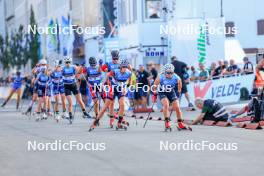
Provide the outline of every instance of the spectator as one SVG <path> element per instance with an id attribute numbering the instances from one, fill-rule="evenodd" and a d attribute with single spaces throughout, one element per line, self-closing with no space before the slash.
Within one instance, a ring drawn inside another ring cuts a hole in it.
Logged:
<path id="1" fill-rule="evenodd" d="M 242 70 L 242 74 L 252 74 L 254 71 L 253 65 L 246 56 L 245 58 L 244 56 L 243 60 L 244 62 L 244 66 Z"/>
<path id="2" fill-rule="evenodd" d="M 199 73 L 195 68 L 194 66 L 191 66 L 191 72 L 190 81 L 194 82 L 198 82 L 199 78 Z"/>
<path id="3" fill-rule="evenodd" d="M 238 66 L 236 65 L 234 60 L 232 58 L 230 61 L 230 65 L 226 70 L 224 73 L 224 75 L 233 75 L 237 73 L 238 71 Z"/>
<path id="4" fill-rule="evenodd" d="M 147 98 L 148 94 L 147 89 L 148 91 L 147 87 L 149 84 L 148 80 L 149 74 L 145 69 L 143 65 L 139 65 L 139 69 L 137 74 L 138 86 L 138 92 L 140 97 L 137 97 L 140 99 L 140 103 L 142 106 L 142 108 L 147 108 Z"/>
<path id="5" fill-rule="evenodd" d="M 152 85 L 157 77 L 158 76 L 158 72 L 156 68 L 154 63 L 153 62 L 149 62 L 148 65 L 148 70 L 150 75 L 148 79 L 150 83 L 150 85 Z"/>
<path id="6" fill-rule="evenodd" d="M 188 107 L 194 110 L 194 106 L 193 105 L 190 101 L 190 99 L 187 88 L 186 82 L 184 81 L 185 79 L 184 80 L 184 75 L 187 69 L 185 68 L 187 68 L 187 64 L 178 60 L 176 56 L 174 56 L 171 58 L 171 62 L 175 69 L 174 70 L 175 73 L 181 78 L 182 82 L 182 88 L 181 93 L 185 94 L 186 99 L 188 102 Z"/>
<path id="7" fill-rule="evenodd" d="M 222 76 L 226 69 L 226 65 L 224 65 L 222 60 L 219 60 L 218 62 L 218 66 L 215 70 L 215 74 L 213 75 L 215 75 L 213 79 L 218 79 Z"/>
<path id="8" fill-rule="evenodd" d="M 200 72 L 199 75 L 199 79 L 202 83 L 203 82 L 207 80 L 209 75 L 207 70 L 205 70 L 205 67 L 203 63 L 199 63 Z"/>
<path id="9" fill-rule="evenodd" d="M 212 62 L 210 67 L 209 74 L 210 74 L 210 78 L 216 79 L 215 78 L 213 78 L 217 76 L 216 69 L 216 63 L 214 62 Z"/>
<path id="10" fill-rule="evenodd" d="M 221 73 L 224 73 L 229 66 L 229 64 L 227 60 L 225 60 L 224 62 L 224 66 L 225 70 Z"/>

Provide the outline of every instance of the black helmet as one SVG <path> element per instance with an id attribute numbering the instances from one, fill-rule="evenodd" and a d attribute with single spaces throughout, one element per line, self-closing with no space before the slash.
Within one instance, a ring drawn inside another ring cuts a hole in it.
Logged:
<path id="1" fill-rule="evenodd" d="M 112 50 L 111 53 L 112 58 L 114 59 L 115 58 L 119 58 L 119 51 L 117 50 Z"/>
<path id="2" fill-rule="evenodd" d="M 97 62 L 96 58 L 94 57 L 90 57 L 89 60 L 89 64 L 92 66 L 96 66 Z"/>

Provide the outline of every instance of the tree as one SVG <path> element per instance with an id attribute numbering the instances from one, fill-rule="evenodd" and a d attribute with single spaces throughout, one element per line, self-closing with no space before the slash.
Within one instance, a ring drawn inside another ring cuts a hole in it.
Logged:
<path id="1" fill-rule="evenodd" d="M 40 57 L 39 50 L 40 52 L 40 47 L 39 36 L 38 32 L 35 33 L 31 31 L 29 35 L 29 41 L 28 39 L 29 45 L 28 43 L 29 48 L 29 52 L 28 55 L 31 61 L 31 67 L 33 68 L 37 63 Z M 31 4 L 30 11 L 30 24 L 32 28 L 34 27 L 35 25 L 37 29 L 37 24 L 35 18 L 35 16 L 32 5 Z"/>
<path id="2" fill-rule="evenodd" d="M 4 71 L 5 70 L 9 70 L 11 65 L 12 56 L 10 50 L 10 42 L 8 33 L 7 33 L 4 40 L 3 41 L 3 37 L 1 37 L 2 39 L 2 47 L 0 43 L 1 48 L 2 52 L 0 58 L 1 56 L 1 62 L 3 66 Z"/>

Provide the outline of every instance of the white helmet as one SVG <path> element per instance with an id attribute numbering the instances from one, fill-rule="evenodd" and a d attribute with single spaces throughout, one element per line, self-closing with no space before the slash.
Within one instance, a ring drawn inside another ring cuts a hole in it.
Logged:
<path id="1" fill-rule="evenodd" d="M 39 62 L 39 64 L 44 65 L 48 64 L 47 63 L 47 60 L 43 59 L 42 58 Z"/>
<path id="2" fill-rule="evenodd" d="M 174 66 L 171 64 L 165 64 L 162 69 L 162 73 L 164 73 L 168 71 L 174 72 Z"/>
<path id="3" fill-rule="evenodd" d="M 129 63 L 127 59 L 123 58 L 124 59 L 121 59 L 119 63 L 120 67 L 128 67 Z"/>
<path id="4" fill-rule="evenodd" d="M 64 59 L 64 63 L 69 62 L 71 63 L 72 62 L 72 58 L 70 57 L 65 57 Z"/>

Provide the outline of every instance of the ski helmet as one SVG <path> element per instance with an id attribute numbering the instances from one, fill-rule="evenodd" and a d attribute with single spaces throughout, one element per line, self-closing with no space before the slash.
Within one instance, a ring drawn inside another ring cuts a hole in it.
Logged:
<path id="1" fill-rule="evenodd" d="M 95 57 L 91 57 L 90 56 L 89 61 L 90 66 L 96 66 L 97 62 L 96 58 Z"/>

